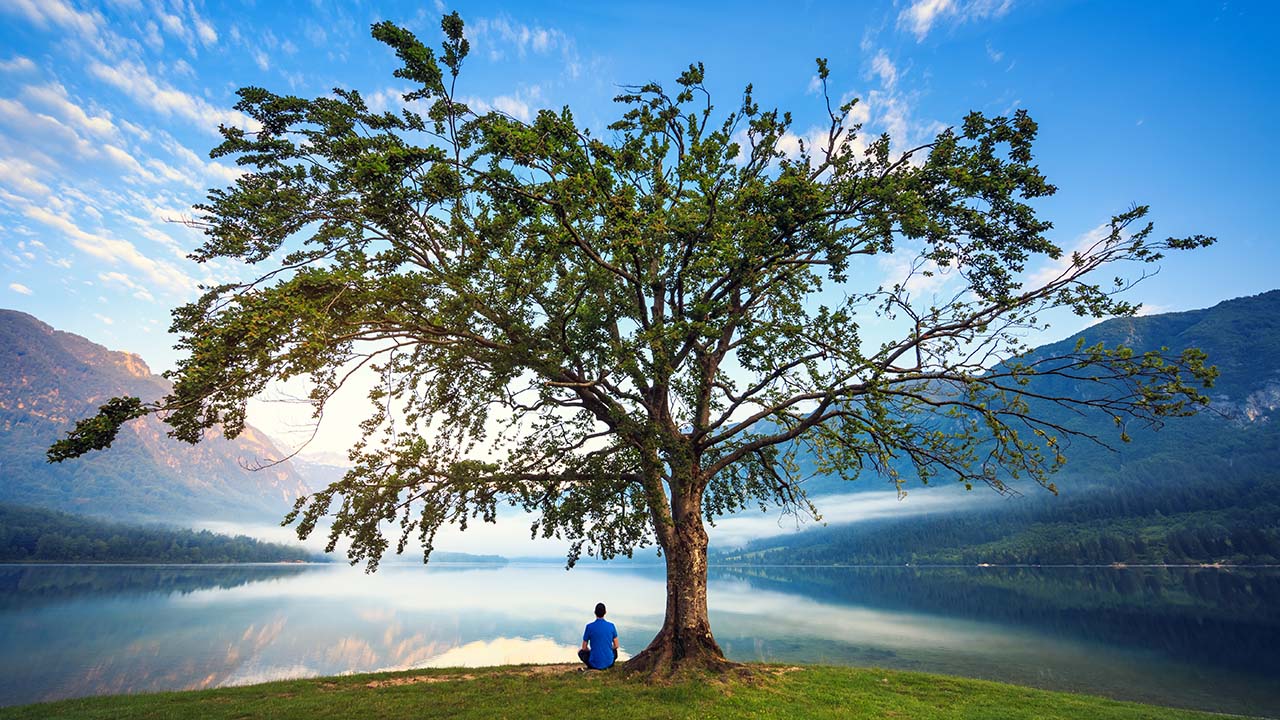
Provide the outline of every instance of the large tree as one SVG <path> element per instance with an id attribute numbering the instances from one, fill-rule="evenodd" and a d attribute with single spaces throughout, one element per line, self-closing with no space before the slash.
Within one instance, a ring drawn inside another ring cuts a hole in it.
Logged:
<path id="1" fill-rule="evenodd" d="M 1109 413 L 1121 424 L 1189 413 L 1206 400 L 1195 388 L 1214 374 L 1199 352 L 1136 354 L 1125 347 L 1077 347 L 1071 354 L 1019 363 L 1024 341 L 1056 307 L 1095 317 L 1133 314 L 1137 307 L 1116 296 L 1131 283 L 1093 284 L 1099 269 L 1125 261 L 1154 262 L 1163 251 L 1207 245 L 1210 238 L 1156 239 L 1139 206 L 1114 218 L 1095 244 L 1064 255 L 1029 202 L 1055 192 L 1031 160 L 1036 124 L 1023 112 L 993 119 L 976 112 L 920 147 L 896 148 L 885 135 L 863 141 L 850 118 L 855 101 L 824 108 L 830 125 L 815 147 L 795 143 L 790 114 L 759 109 L 749 88 L 731 113 L 713 109 L 701 65 L 690 66 L 670 91 L 655 83 L 630 88 L 615 99 L 625 109 L 603 137 L 580 125 L 569 110 L 543 111 L 527 123 L 496 111 L 478 113 L 458 100 L 456 84 L 469 47 L 458 15 L 443 18 L 444 43 L 438 55 L 405 29 L 384 21 L 372 31 L 402 62 L 394 75 L 413 84 L 401 112 L 376 112 L 352 89 L 309 100 L 245 87 L 237 107 L 258 123 L 254 131 L 225 127 L 213 157 L 232 156 L 248 172 L 197 207 L 206 240 L 193 259 L 233 258 L 254 271 L 252 281 L 219 285 L 173 314 L 186 356 L 172 374 L 173 394 L 156 402 L 117 398 L 50 450 L 56 460 L 108 445 L 123 421 L 160 412 L 176 437 L 193 443 L 216 424 L 231 438 L 244 428 L 247 402 L 274 381 L 308 376 L 316 416 L 350 377 L 370 367 L 380 378 L 346 477 L 300 501 L 288 519 L 304 538 L 330 516 L 329 548 L 348 540 L 350 558 L 373 569 L 393 541 L 400 552 L 416 533 L 427 557 L 439 527 L 495 518 L 505 503 L 533 514 L 532 534 L 571 541 L 570 565 L 583 551 L 608 558 L 656 543 L 667 565 L 667 607 L 661 632 L 629 665 L 652 672 L 725 663 L 707 620 L 707 522 L 750 506 L 816 513 L 803 492 L 803 468 L 837 476 L 940 477 L 1007 490 L 1008 479 L 1023 475 L 1046 486 L 1072 428 L 1043 406 Z M 864 281 L 885 257 L 904 259 L 913 274 L 946 273 L 947 300 L 922 301 L 907 277 L 885 287 Z M 1039 397 L 1036 376 L 1087 378 L 1088 392 Z M 867 317 L 902 331 L 889 340 L 864 341 Z M 1027 266 L 1058 260 L 1031 283 Z"/>

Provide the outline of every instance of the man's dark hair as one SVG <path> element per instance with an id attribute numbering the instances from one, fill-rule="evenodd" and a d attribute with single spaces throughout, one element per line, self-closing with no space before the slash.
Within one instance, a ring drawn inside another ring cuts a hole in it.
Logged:
<path id="1" fill-rule="evenodd" d="M 597 603 L 594 610 L 596 617 L 601 618 L 606 614 L 606 608 L 604 603 Z"/>

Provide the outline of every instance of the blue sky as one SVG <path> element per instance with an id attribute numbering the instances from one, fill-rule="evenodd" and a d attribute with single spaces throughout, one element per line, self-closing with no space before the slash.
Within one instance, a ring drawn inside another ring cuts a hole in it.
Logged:
<path id="1" fill-rule="evenodd" d="M 1061 192 L 1041 205 L 1065 248 L 1132 203 L 1149 203 L 1162 236 L 1202 232 L 1220 237 L 1217 247 L 1171 259 L 1133 295 L 1154 310 L 1187 309 L 1280 286 L 1273 276 L 1280 254 L 1270 226 L 1280 154 L 1274 135 L 1280 55 L 1268 48 L 1280 20 L 1275 3 L 1199 2 L 1133 3 L 1014 0 L 891 0 L 883 2 L 754 4 L 741 2 L 549 3 L 461 3 L 473 49 L 460 84 L 475 108 L 494 107 L 525 119 L 542 107 L 571 106 L 580 120 L 600 130 L 617 115 L 611 98 L 622 84 L 672 80 L 690 61 L 704 61 L 720 108 L 730 109 L 750 81 L 761 104 L 793 110 L 799 135 L 820 122 L 823 106 L 812 90 L 815 56 L 831 58 L 833 95 L 863 97 L 867 130 L 919 141 L 975 109 L 998 114 L 1026 107 L 1040 124 L 1039 163 Z M 242 123 L 232 108 L 235 88 L 249 84 L 311 96 L 338 86 L 360 89 L 373 104 L 394 105 L 402 82 L 392 77 L 392 54 L 367 36 L 370 23 L 383 19 L 400 21 L 435 43 L 442 6 L 428 3 L 206 3 L 195 0 L 0 0 L 0 307 L 16 308 L 113 348 L 137 351 L 157 370 L 173 367 L 168 309 L 195 296 L 196 284 L 238 277 L 241 269 L 219 262 L 200 265 L 185 259 L 200 235 L 179 223 L 207 187 L 232 181 L 234 168 L 207 158 L 219 122 Z M 1069 323 L 1055 328 L 1047 342 L 1080 328 Z"/>

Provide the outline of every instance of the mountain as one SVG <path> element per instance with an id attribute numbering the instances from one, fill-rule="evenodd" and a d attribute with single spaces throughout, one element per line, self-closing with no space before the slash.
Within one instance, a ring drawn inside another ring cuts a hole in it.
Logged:
<path id="1" fill-rule="evenodd" d="M 158 526 L 130 525 L 37 508 L 0 504 L 0 562 L 9 563 L 47 562 L 73 563 L 94 562 L 127 563 L 217 563 L 328 561 L 326 557 L 300 547 L 259 541 L 243 535 L 233 537 L 204 530 L 198 531 Z"/>
<path id="2" fill-rule="evenodd" d="M 288 462 L 253 472 L 245 466 L 284 456 L 262 433 L 248 426 L 238 438 L 229 441 L 214 431 L 195 447 L 167 437 L 167 426 L 153 416 L 127 424 L 111 449 L 54 465 L 45 462 L 45 450 L 79 419 L 91 415 L 99 405 L 114 396 L 135 395 L 148 402 L 168 393 L 170 382 L 152 372 L 138 355 L 110 350 L 74 334 L 59 331 L 29 315 L 0 308 L 0 501 L 121 519 L 148 520 L 279 520 L 308 487 Z"/>
<path id="3" fill-rule="evenodd" d="M 1086 345 L 1123 343 L 1139 351 L 1199 347 L 1220 370 L 1208 409 L 1191 418 L 1171 418 L 1159 429 L 1130 426 L 1131 443 L 1119 442 L 1119 430 L 1107 415 L 1075 415 L 1043 403 L 1030 408 L 1035 413 L 1108 441 L 1110 448 L 1076 438 L 1065 450 L 1068 465 L 1053 478 L 1061 494 L 1055 497 L 1035 486 L 1017 486 L 1022 496 L 964 511 L 834 526 L 763 540 L 721 555 L 720 561 L 826 563 L 1018 563 L 1207 562 L 1268 563 L 1280 561 L 1280 290 L 1193 311 L 1108 320 L 1029 354 L 1032 360 L 1070 351 L 1082 338 Z M 1083 381 L 1038 377 L 1032 387 L 1047 394 L 1084 395 L 1095 391 Z"/>

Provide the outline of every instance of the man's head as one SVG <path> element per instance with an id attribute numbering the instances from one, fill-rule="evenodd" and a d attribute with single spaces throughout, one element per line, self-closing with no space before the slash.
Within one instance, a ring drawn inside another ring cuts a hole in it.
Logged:
<path id="1" fill-rule="evenodd" d="M 606 613 L 606 607 L 604 603 L 597 603 L 594 610 L 596 618 L 603 618 Z"/>

